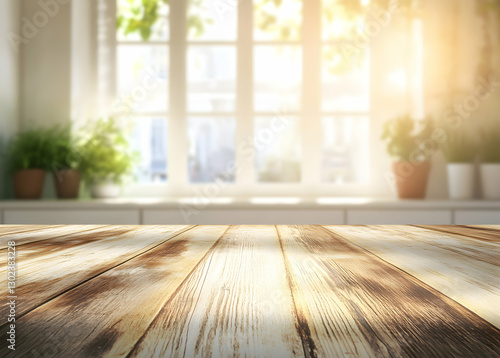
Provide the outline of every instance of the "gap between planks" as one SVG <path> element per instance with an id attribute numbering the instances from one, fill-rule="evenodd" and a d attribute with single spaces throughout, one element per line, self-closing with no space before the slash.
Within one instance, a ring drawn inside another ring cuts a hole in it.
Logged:
<path id="1" fill-rule="evenodd" d="M 121 261 L 108 264 L 103 262 L 102 268 L 97 270 L 97 272 L 60 290 L 27 308 L 26 307 L 27 302 L 24 302 L 25 309 L 17 311 L 16 319 L 19 319 L 34 310 L 40 307 L 62 295 L 103 274 L 129 261 L 150 251 L 176 237 L 194 228 L 195 225 L 191 226 L 187 226 L 179 230 L 167 234 L 166 238 L 156 243 L 149 244 L 128 256 Z M 5 323 L 0 327 L 0 330 L 5 328 L 9 324 Z M 6 305 L 0 308 L 2 312 L 8 308 Z M 37 244 L 41 241 L 46 241 L 49 239 L 30 243 L 31 244 Z M 16 289 L 16 294 L 20 294 L 19 293 L 21 287 Z M 74 236 L 82 234 L 82 232 L 76 232 Z M 33 297 L 33 294 L 27 293 L 28 297 Z M 17 260 L 18 267 L 23 265 Z M 133 233 L 133 229 L 131 226 L 129 233 Z M 85 248 L 89 244 L 85 244 L 80 247 Z M 51 238 L 55 240 L 62 237 Z M 6 318 L 6 315 L 1 316 Z"/>
<path id="2" fill-rule="evenodd" d="M 325 226 L 325 228 L 344 238 L 356 246 L 368 252 L 440 292 L 496 327 L 500 330 L 500 314 L 496 308 L 500 305 L 500 271 L 498 260 L 494 261 L 494 257 L 499 255 L 496 245 L 482 240 L 468 239 L 466 236 L 429 230 L 423 228 L 410 226 L 385 226 Z M 438 243 L 439 235 L 448 241 L 455 240 L 455 244 L 443 242 Z M 473 256 L 474 250 L 476 255 L 486 255 L 485 259 Z M 426 233 L 433 236 L 433 240 L 426 237 Z"/>
<path id="3" fill-rule="evenodd" d="M 198 226 L 190 228 L 149 250 L 90 280 L 68 291 L 35 310 L 28 313 L 21 320 L 26 336 L 24 340 L 29 341 L 40 351 L 44 352 L 55 346 L 59 355 L 70 355 L 74 357 L 101 356 L 125 356 L 129 352 L 172 293 L 176 291 L 206 254 L 227 230 L 228 226 L 219 226 L 203 227 Z M 68 332 L 76 332 L 77 336 L 68 338 Z M 23 346 L 21 350 L 29 349 Z"/>
<path id="4" fill-rule="evenodd" d="M 494 244 L 500 244 L 500 230 L 492 228 L 485 228 L 465 226 L 445 226 L 417 225 L 413 226 L 439 232 L 458 235 L 477 240 L 485 241 Z"/>
<path id="5" fill-rule="evenodd" d="M 15 247 L 17 247 L 42 241 L 60 238 L 69 235 L 79 234 L 110 227 L 110 225 L 100 225 L 70 226 L 59 225 L 55 226 L 44 226 L 40 228 L 25 231 L 9 233 L 2 236 L 0 236 L 0 251 L 7 249 L 7 241 L 15 241 L 16 243 Z M 62 234 L 57 232 L 66 229 L 70 232 Z M 49 236 L 53 230 L 56 230 L 56 236 Z M 30 237 L 31 236 L 26 237 L 25 235 L 35 235 Z M 77 231 L 72 231 L 78 228 L 80 229 Z M 13 235 L 9 237 L 4 237 L 8 235 Z M 42 237 L 37 237 L 39 235 Z"/>
<path id="6" fill-rule="evenodd" d="M 303 355 L 303 347 L 297 329 L 295 311 L 290 287 L 286 278 L 286 271 L 276 226 L 246 226 L 231 226 L 228 230 L 216 243 L 165 304 L 127 357 L 162 356 L 247 356 L 262 357 L 267 356 L 286 357 Z"/>
<path id="7" fill-rule="evenodd" d="M 294 263 L 294 279 L 302 288 L 299 292 L 303 315 L 313 317 L 311 331 L 320 356 L 348 356 L 352 354 L 359 356 L 457 356 L 469 357 L 474 352 L 481 356 L 500 355 L 500 331 L 488 322 L 437 290 L 392 264 L 388 263 L 332 229 L 345 228 L 332 226 L 328 229 L 321 227 L 298 227 L 280 226 L 280 229 L 297 237 L 300 241 L 287 239 Z M 324 294 L 311 296 L 306 293 L 318 291 Z M 340 341 L 329 337 L 346 337 Z M 310 262 L 304 259 L 309 256 Z"/>
<path id="8" fill-rule="evenodd" d="M 3 235 L 4 236 L 10 234 L 25 232 L 31 231 L 39 229 L 46 227 L 47 226 L 41 225 L 0 225 L 0 238 L 1 240 Z"/>

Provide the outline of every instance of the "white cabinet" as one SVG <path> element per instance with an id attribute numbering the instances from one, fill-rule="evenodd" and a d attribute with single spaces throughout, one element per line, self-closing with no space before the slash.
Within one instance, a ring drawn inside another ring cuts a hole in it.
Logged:
<path id="1" fill-rule="evenodd" d="M 327 225 L 396 225 L 400 224 L 429 225 L 500 225 L 500 202 L 484 201 L 379 201 L 356 204 L 348 204 L 316 205 L 309 203 L 302 205 L 274 205 L 255 204 L 250 202 L 224 205 L 210 205 L 199 208 L 195 206 L 183 206 L 174 201 L 162 203 L 146 203 L 132 199 L 113 202 L 85 201 L 22 201 L 0 202 L 0 224 L 13 225 L 17 224 L 52 225 L 58 224 L 133 225 L 193 225 L 197 224 L 202 225 L 304 225 L 308 224 Z"/>
<path id="2" fill-rule="evenodd" d="M 310 224 L 321 224 L 340 225 L 344 223 L 344 214 L 343 210 L 291 210 L 275 209 L 271 210 L 243 209 L 225 210 L 207 208 L 209 209 L 198 210 L 194 209 L 188 210 L 144 210 L 143 215 L 143 224 L 150 225 L 185 224 L 216 225 L 270 225 L 289 224 L 293 225 Z"/>
<path id="3" fill-rule="evenodd" d="M 384 210 L 348 210 L 346 224 L 351 225 L 396 225 L 401 224 L 426 225 L 452 225 L 452 215 L 451 210 L 410 210 L 406 209 L 400 210 Z"/>
<path id="4" fill-rule="evenodd" d="M 7 225 L 23 224 L 44 225 L 57 225 L 61 224 L 68 225 L 74 224 L 75 225 L 140 225 L 140 210 L 113 210 L 109 209 L 95 210 L 88 209 L 84 210 L 28 210 L 4 210 L 3 223 Z"/>
<path id="5" fill-rule="evenodd" d="M 500 210 L 456 210 L 455 215 L 454 224 L 459 225 L 500 225 Z"/>

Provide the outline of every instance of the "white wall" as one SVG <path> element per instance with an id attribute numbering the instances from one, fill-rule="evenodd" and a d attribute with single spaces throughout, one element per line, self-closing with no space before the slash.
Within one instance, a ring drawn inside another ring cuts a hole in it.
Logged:
<path id="1" fill-rule="evenodd" d="M 18 32 L 20 15 L 20 2 L 17 0 L 0 0 L 0 37 L 3 41 L 0 41 L 0 76 L 1 80 L 0 91 L 0 146 L 2 146 L 8 137 L 17 130 L 17 125 L 19 118 L 19 54 L 13 48 L 8 40 L 10 34 Z M 4 175 L 5 163 L 2 163 L 2 158 L 0 155 L 0 198 L 2 196 L 7 187 Z"/>
<path id="2" fill-rule="evenodd" d="M 45 125 L 50 125 L 56 123 L 67 123 L 70 119 L 70 106 L 71 88 L 70 84 L 71 58 L 71 5 L 68 0 L 21 0 L 22 6 L 22 31 L 24 35 L 29 26 L 35 34 L 22 46 L 21 73 L 21 128 L 27 128 L 32 123 L 39 123 Z M 41 5 L 51 3 L 50 9 Z M 28 20 L 33 26 L 26 25 Z"/>
<path id="3" fill-rule="evenodd" d="M 96 79 L 81 74 L 94 68 L 96 54 L 91 52 L 91 47 L 86 36 L 94 31 L 91 27 L 80 26 L 82 33 L 71 33 L 71 13 L 80 14 L 78 21 L 92 16 L 93 12 L 91 5 L 95 0 L 73 0 L 75 8 L 66 0 L 42 0 L 46 3 L 57 3 L 55 8 L 44 10 L 39 0 L 0 0 L 0 33 L 2 37 L 12 31 L 23 36 L 23 27 L 28 30 L 27 20 L 34 25 L 36 34 L 20 46 L 20 58 L 10 47 L 8 42 L 0 41 L 0 77 L 2 81 L 0 88 L 0 136 L 15 131 L 19 122 L 22 128 L 30 127 L 30 123 L 44 124 L 65 123 L 72 118 L 88 118 L 88 108 L 92 107 L 92 102 L 71 109 L 72 99 L 74 105 L 94 88 Z M 383 86 L 388 74 L 379 70 L 385 62 L 394 60 L 394 50 L 404 45 L 400 40 L 391 38 L 395 31 L 392 22 L 379 36 L 373 39 L 373 45 L 379 45 L 378 53 L 371 53 L 375 60 L 372 73 L 373 88 L 375 95 L 372 104 L 373 129 L 371 133 L 371 148 L 373 185 L 358 195 L 385 197 L 393 195 L 385 176 L 390 169 L 391 160 L 385 152 L 385 144 L 380 141 L 381 124 L 407 110 L 405 94 L 391 92 L 391 88 Z M 466 59 L 465 55 L 477 54 L 480 43 L 474 35 L 478 33 L 477 24 L 473 25 L 475 15 L 471 8 L 472 0 L 463 0 L 462 4 L 461 21 L 469 25 L 462 27 L 461 37 L 466 40 L 457 52 L 461 57 L 459 72 L 461 76 L 459 82 L 466 95 L 468 81 L 475 68 L 474 59 Z M 426 41 L 434 39 L 428 45 L 443 46 L 442 26 L 449 20 L 449 6 L 457 0 L 428 1 L 428 5 L 434 7 L 428 12 L 437 28 L 427 28 Z M 430 111 L 439 110 L 431 100 L 442 103 L 439 91 L 446 90 L 448 84 L 441 81 L 435 83 L 431 79 L 441 77 L 433 73 L 456 60 L 455 56 L 449 55 L 436 67 L 436 63 L 426 62 L 425 66 L 428 88 L 434 89 L 425 100 Z M 429 198 L 447 198 L 447 187 L 444 160 L 439 152 L 435 157 L 429 188 Z M 498 113 L 500 102 L 493 99 L 482 105 L 481 110 L 486 115 Z M 44 17 L 40 12 L 47 14 L 47 24 L 43 24 Z M 71 73 L 78 80 L 71 84 Z M 36 26 L 42 21 L 42 26 Z"/>

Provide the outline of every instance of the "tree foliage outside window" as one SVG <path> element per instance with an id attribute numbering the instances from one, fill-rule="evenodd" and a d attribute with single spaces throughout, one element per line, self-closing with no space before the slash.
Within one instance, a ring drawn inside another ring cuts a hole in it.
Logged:
<path id="1" fill-rule="evenodd" d="M 362 66 L 365 51 L 350 51 L 348 59 L 345 52 L 349 50 L 349 43 L 354 41 L 358 36 L 366 36 L 364 28 L 365 23 L 371 13 L 387 11 L 397 5 L 396 15 L 415 16 L 418 12 L 419 0 L 413 0 L 361 0 L 323 0 L 322 14 L 323 18 L 324 40 L 338 42 L 338 46 L 333 46 L 324 53 L 324 58 L 327 63 L 329 71 L 333 74 L 342 74 Z M 301 7 L 304 0 L 257 0 L 254 6 L 255 25 L 260 31 L 268 34 L 278 41 L 300 40 L 301 34 L 302 20 L 300 15 L 286 9 Z M 169 5 L 170 0 L 119 0 L 117 27 L 124 35 L 138 33 L 143 41 L 148 41 L 154 33 L 154 25 L 159 21 L 161 7 Z M 200 11 L 189 11 L 187 21 L 187 32 L 190 37 L 195 38 L 201 37 L 205 32 L 216 20 L 206 12 Z M 207 0 L 189 0 L 189 6 L 195 8 L 201 8 Z M 286 16 L 279 16 L 285 12 Z"/>
<path id="2" fill-rule="evenodd" d="M 117 8 L 117 29 L 125 35 L 136 33 L 138 33 L 143 41 L 148 41 L 153 34 L 154 25 L 159 21 L 162 7 L 168 7 L 171 0 L 119 0 Z"/>

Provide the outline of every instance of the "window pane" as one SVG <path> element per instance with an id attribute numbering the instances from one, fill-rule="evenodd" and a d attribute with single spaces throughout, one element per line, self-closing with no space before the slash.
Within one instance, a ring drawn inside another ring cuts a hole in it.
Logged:
<path id="1" fill-rule="evenodd" d="M 131 141 L 132 148 L 140 153 L 140 162 L 136 171 L 136 175 L 138 183 L 144 183 L 167 182 L 167 120 L 164 118 L 145 118 L 133 118 L 133 131 Z"/>
<path id="2" fill-rule="evenodd" d="M 234 118 L 198 118 L 189 118 L 188 123 L 189 153 L 188 167 L 189 173 L 189 180 L 193 183 L 204 183 L 219 180 L 227 182 L 233 182 L 235 177 L 234 173 L 235 155 L 235 134 L 236 122 Z"/>
<path id="3" fill-rule="evenodd" d="M 188 52 L 188 111 L 195 112 L 234 112 L 236 104 L 236 51 L 234 46 L 190 46 Z"/>
<path id="4" fill-rule="evenodd" d="M 121 45 L 119 45 L 118 48 L 118 71 L 117 75 L 118 89 L 118 106 L 122 107 L 129 112 L 164 112 L 168 110 L 168 48 L 164 46 Z"/>
<path id="5" fill-rule="evenodd" d="M 254 19 L 255 23 L 254 34 L 254 39 L 258 41 L 273 40 L 278 41 L 295 40 L 299 40 L 301 36 L 302 16 L 302 0 L 254 0 Z"/>
<path id="6" fill-rule="evenodd" d="M 156 6 L 145 7 L 143 0 L 117 0 L 117 37 L 118 41 L 167 41 L 169 38 L 169 25 L 168 21 L 169 15 L 169 10 L 168 1 L 158 0 L 155 1 Z M 150 5 L 153 2 L 149 1 Z"/>
<path id="7" fill-rule="evenodd" d="M 288 111 L 296 111 L 300 110 L 302 73 L 302 49 L 298 46 L 256 46 L 254 53 L 255 79 L 255 109 L 258 111 L 265 111 L 270 112 L 284 109 Z"/>
<path id="8" fill-rule="evenodd" d="M 369 151 L 369 121 L 368 117 L 361 116 L 357 117 L 351 116 L 340 116 L 338 117 L 325 117 L 322 122 L 323 126 L 323 135 L 322 178 L 324 182 L 335 183 L 345 183 L 366 181 L 369 169 L 369 163 L 368 159 Z"/>
<path id="9" fill-rule="evenodd" d="M 330 46 L 325 46 L 323 50 L 322 87 L 322 107 L 324 111 L 368 112 L 369 108 L 370 97 L 369 94 L 369 82 L 370 78 L 368 57 L 365 51 L 346 55 L 340 47 Z"/>
<path id="10" fill-rule="evenodd" d="M 354 1 L 322 0 L 323 5 L 322 12 L 322 36 L 324 41 L 351 41 L 361 34 L 363 29 L 365 14 L 369 8 L 370 0 Z"/>
<path id="11" fill-rule="evenodd" d="M 237 6 L 238 0 L 189 0 L 188 10 L 187 27 L 188 40 L 227 41 L 235 41 L 237 37 L 237 14 L 238 16 Z"/>
<path id="12" fill-rule="evenodd" d="M 300 182 L 301 178 L 301 143 L 299 131 L 299 120 L 292 118 L 276 116 L 277 117 L 259 117 L 255 119 L 255 128 L 256 168 L 259 182 Z"/>

